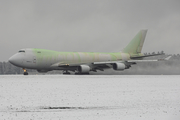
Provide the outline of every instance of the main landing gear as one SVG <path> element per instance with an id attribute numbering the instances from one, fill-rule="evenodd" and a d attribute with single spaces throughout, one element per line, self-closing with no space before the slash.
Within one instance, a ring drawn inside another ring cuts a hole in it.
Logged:
<path id="1" fill-rule="evenodd" d="M 75 72 L 75 75 L 89 75 L 89 73 L 83 73 Z"/>
<path id="2" fill-rule="evenodd" d="M 71 73 L 67 71 L 69 70 L 66 70 L 64 71 L 63 72 L 64 75 L 69 75 Z"/>
<path id="3" fill-rule="evenodd" d="M 27 70 L 23 68 L 24 74 L 24 75 L 28 75 L 28 74 Z"/>

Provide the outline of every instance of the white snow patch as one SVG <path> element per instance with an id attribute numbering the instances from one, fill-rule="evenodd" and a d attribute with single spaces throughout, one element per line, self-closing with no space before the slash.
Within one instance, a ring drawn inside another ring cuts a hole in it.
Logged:
<path id="1" fill-rule="evenodd" d="M 16 75 L 14 76 L 0 76 L 0 120 L 31 120 L 29 119 L 36 120 L 42 119 L 45 120 L 57 120 L 61 119 L 70 120 L 97 120 L 95 119 L 101 120 L 108 119 L 117 120 L 121 119 L 132 120 L 180 120 L 180 76 L 112 76 L 98 75 L 100 76 L 92 75 L 78 76 L 74 75 L 70 76 L 56 75 L 36 75 L 28 76 Z"/>

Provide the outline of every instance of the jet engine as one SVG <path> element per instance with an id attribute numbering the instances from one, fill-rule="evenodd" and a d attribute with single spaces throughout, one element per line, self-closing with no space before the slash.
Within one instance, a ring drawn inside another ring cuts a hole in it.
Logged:
<path id="1" fill-rule="evenodd" d="M 113 69 L 116 70 L 124 70 L 126 67 L 127 66 L 123 63 L 114 63 L 113 65 Z"/>
<path id="2" fill-rule="evenodd" d="M 91 68 L 87 65 L 80 65 L 80 67 L 79 65 L 77 69 L 79 73 L 89 73 L 90 69 Z"/>

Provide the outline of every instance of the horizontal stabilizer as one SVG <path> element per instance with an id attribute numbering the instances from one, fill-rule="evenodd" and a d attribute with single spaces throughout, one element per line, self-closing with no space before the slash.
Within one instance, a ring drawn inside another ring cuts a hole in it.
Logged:
<path id="1" fill-rule="evenodd" d="M 164 55 L 164 53 L 160 53 L 162 54 L 153 54 L 149 55 L 137 56 L 132 56 L 129 58 L 134 59 L 135 59 L 147 57 L 156 56 L 160 55 Z"/>
<path id="2" fill-rule="evenodd" d="M 126 62 L 152 62 L 163 61 L 167 61 L 173 56 L 169 56 L 163 59 L 159 59 L 151 60 L 129 60 Z"/>
<path id="3" fill-rule="evenodd" d="M 165 58 L 165 60 L 169 60 L 172 56 L 168 56 L 170 57 Z"/>

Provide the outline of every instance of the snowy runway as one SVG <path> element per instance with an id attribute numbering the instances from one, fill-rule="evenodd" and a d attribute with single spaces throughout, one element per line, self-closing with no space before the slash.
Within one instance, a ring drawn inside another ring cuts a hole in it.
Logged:
<path id="1" fill-rule="evenodd" d="M 39 75 L 21 76 L 15 75 L 17 76 L 0 76 L 0 120 L 12 120 L 22 120 L 27 119 L 40 120 L 38 119 L 48 120 L 52 119 L 59 120 L 66 119 L 73 120 L 71 119 L 89 120 L 96 119 L 100 120 L 109 119 L 117 120 L 121 119 L 132 120 L 138 120 L 142 119 L 151 120 L 180 120 L 180 76 L 103 76 L 99 75 L 99 76 L 94 75 L 86 76 L 78 76 L 74 75 L 70 76 L 56 75 Z"/>

